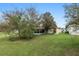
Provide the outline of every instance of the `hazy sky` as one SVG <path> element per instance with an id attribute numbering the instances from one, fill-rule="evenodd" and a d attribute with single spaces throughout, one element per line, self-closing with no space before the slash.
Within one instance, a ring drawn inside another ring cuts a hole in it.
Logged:
<path id="1" fill-rule="evenodd" d="M 66 22 L 65 23 L 64 13 L 65 15 L 64 11 L 64 7 L 62 6 L 65 4 L 60 3 L 56 4 L 58 3 L 3 3 L 1 4 L 0 2 L 0 16 L 2 13 L 2 11 L 7 10 L 11 10 L 15 8 L 18 8 L 16 9 L 20 8 L 24 8 L 35 7 L 37 10 L 39 14 L 44 13 L 49 11 L 50 12 L 51 12 L 54 17 L 54 21 L 55 20 L 57 25 L 59 26 L 57 27 L 64 27 Z"/>

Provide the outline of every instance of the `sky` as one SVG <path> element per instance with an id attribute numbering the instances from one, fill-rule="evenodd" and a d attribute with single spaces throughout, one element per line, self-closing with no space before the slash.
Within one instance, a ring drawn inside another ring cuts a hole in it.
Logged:
<path id="1" fill-rule="evenodd" d="M 65 27 L 66 20 L 65 22 L 66 19 L 64 18 L 65 12 L 64 11 L 64 7 L 62 7 L 66 4 L 62 3 L 0 3 L 0 21 L 2 21 L 1 16 L 3 11 L 8 10 L 13 10 L 15 8 L 19 9 L 23 8 L 27 8 L 32 7 L 36 8 L 36 9 L 39 15 L 40 14 L 47 12 L 50 12 L 54 17 L 54 21 L 56 22 L 57 26 L 62 28 Z"/>

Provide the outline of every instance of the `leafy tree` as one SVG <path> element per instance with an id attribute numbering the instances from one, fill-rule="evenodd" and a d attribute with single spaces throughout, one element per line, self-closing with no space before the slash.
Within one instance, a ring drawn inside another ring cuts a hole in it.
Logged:
<path id="1" fill-rule="evenodd" d="M 3 21 L 4 22 L 0 22 L 0 32 L 6 32 L 8 27 L 7 26 L 8 24 L 7 23 Z"/>
<path id="2" fill-rule="evenodd" d="M 31 7 L 31 8 L 26 9 L 28 17 L 29 20 L 34 21 L 38 21 L 38 16 L 37 12 L 35 8 Z"/>
<path id="3" fill-rule="evenodd" d="M 4 12 L 4 15 L 3 16 L 6 21 L 8 25 L 8 31 L 9 35 L 10 33 L 15 31 L 15 30 L 19 32 L 18 33 L 19 39 L 21 37 L 20 26 L 21 22 L 21 18 L 23 14 L 23 13 L 18 10 L 14 10 L 16 11 L 10 11 Z M 12 34 L 13 34 L 14 33 L 12 33 Z"/>
<path id="4" fill-rule="evenodd" d="M 43 25 L 46 33 L 47 31 L 48 33 L 48 30 L 52 28 L 55 29 L 56 29 L 57 26 L 54 20 L 54 18 L 51 14 L 50 12 L 47 12 L 42 15 L 43 21 Z"/>
<path id="5" fill-rule="evenodd" d="M 66 29 L 69 25 L 74 24 L 79 25 L 79 4 L 78 4 L 74 3 L 76 4 L 65 5 L 64 9 L 65 7 L 65 16 L 67 19 Z"/>
<path id="6" fill-rule="evenodd" d="M 35 12 L 34 13 L 35 9 L 31 8 L 33 9 L 30 8 L 26 10 L 20 10 L 22 11 L 18 10 L 6 12 L 4 12 L 3 16 L 6 21 L 8 25 L 8 33 L 13 33 L 11 34 L 13 37 L 14 33 L 13 35 L 14 32 L 16 37 L 17 36 L 20 38 L 28 39 L 33 37 L 33 33 L 35 29 L 35 22 L 33 21 L 37 18 L 33 18 L 36 17 Z"/>

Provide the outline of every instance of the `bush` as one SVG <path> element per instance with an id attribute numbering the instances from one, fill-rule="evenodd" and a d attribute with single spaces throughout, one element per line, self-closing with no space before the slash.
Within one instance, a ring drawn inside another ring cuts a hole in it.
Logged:
<path id="1" fill-rule="evenodd" d="M 67 31 L 64 32 L 67 34 L 69 34 L 69 32 Z"/>
<path id="2" fill-rule="evenodd" d="M 34 8 L 31 8 L 30 10 L 28 9 L 28 10 L 26 10 L 26 13 L 24 13 L 25 12 L 25 10 L 21 11 L 20 10 L 15 10 L 10 12 L 4 12 L 3 16 L 4 16 L 4 18 L 7 24 L 8 24 L 8 28 L 7 29 L 9 30 L 7 31 L 9 33 L 10 37 L 11 40 L 14 40 L 14 39 L 11 39 L 16 37 L 18 37 L 19 39 L 31 39 L 34 35 L 33 36 L 34 28 L 35 28 L 35 24 L 36 22 L 34 20 L 37 20 L 37 16 L 36 16 L 36 13 Z M 12 35 L 10 34 L 12 32 Z M 13 34 L 15 34 L 14 36 Z M 17 30 L 17 33 L 16 33 Z M 16 39 L 15 40 L 16 40 Z"/>
<path id="3" fill-rule="evenodd" d="M 21 38 L 24 39 L 31 39 L 34 35 L 33 34 L 34 30 L 31 28 L 34 26 L 31 25 L 27 26 L 27 24 L 21 28 Z"/>

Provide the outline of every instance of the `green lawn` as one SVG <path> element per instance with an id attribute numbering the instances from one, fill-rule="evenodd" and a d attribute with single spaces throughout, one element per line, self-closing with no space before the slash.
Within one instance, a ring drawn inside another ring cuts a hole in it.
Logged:
<path id="1" fill-rule="evenodd" d="M 43 35 L 37 36 L 34 38 L 30 40 L 24 40 L 10 41 L 9 41 L 7 36 L 6 38 L 6 34 L 2 33 L 0 33 L 0 55 L 7 55 L 11 56 L 9 55 L 14 56 L 22 56 L 20 55 L 24 56 L 29 55 L 34 56 L 32 55 L 37 56 L 37 55 L 42 56 L 48 56 L 46 55 L 51 56 L 52 56 L 59 55 L 57 56 L 62 55 L 79 55 L 79 37 L 77 36 L 73 36 L 66 34 L 52 35 Z"/>

